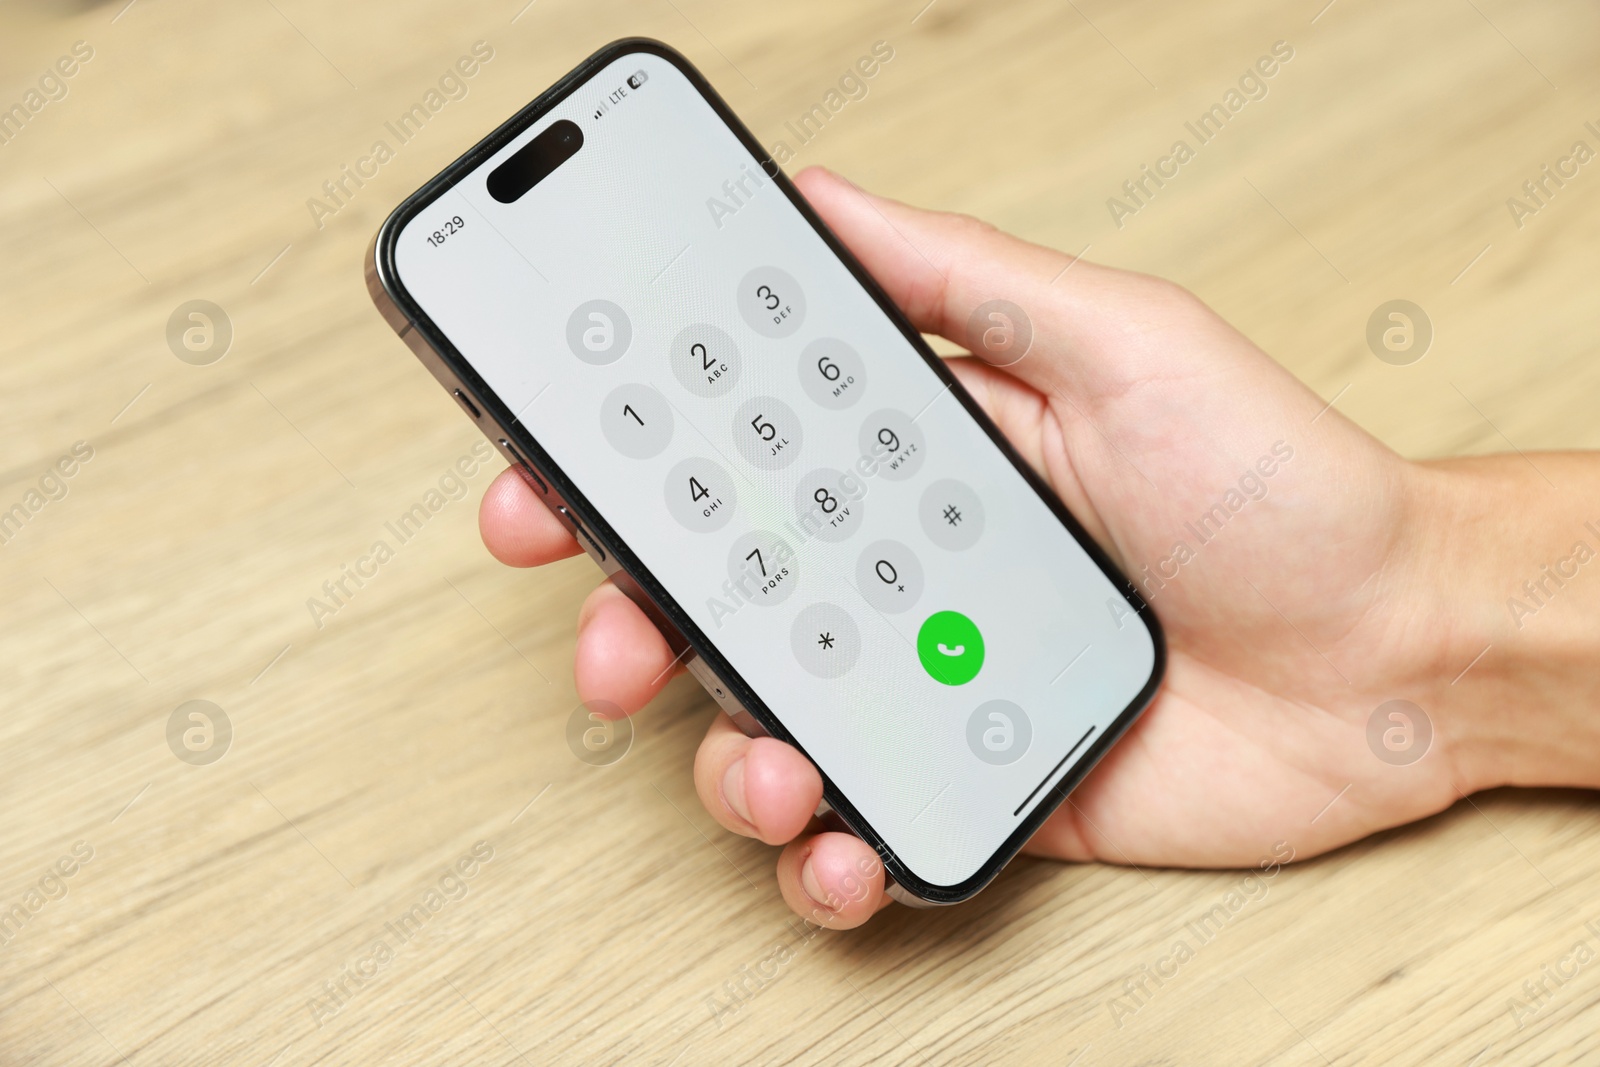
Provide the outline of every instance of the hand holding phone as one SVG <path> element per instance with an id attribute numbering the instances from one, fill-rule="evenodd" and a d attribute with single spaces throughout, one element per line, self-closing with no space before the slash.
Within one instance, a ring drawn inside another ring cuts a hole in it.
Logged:
<path id="1" fill-rule="evenodd" d="M 1415 693 L 1419 648 L 1386 632 L 1404 608 L 1387 581 L 1415 551 L 1405 513 L 1417 472 L 1349 422 L 1188 293 L 1167 282 L 1082 261 L 1010 237 L 970 218 L 923 211 L 873 195 L 828 172 L 811 168 L 794 180 L 818 213 L 918 328 L 970 348 L 972 311 L 999 293 L 1028 309 L 1036 341 L 1025 359 L 1001 369 L 967 358 L 949 365 L 1013 443 L 1160 609 L 1172 647 L 1166 684 L 1135 726 L 1036 833 L 1024 851 L 1061 860 L 1156 866 L 1245 867 L 1264 871 L 1432 813 L 1458 798 L 1445 761 L 1424 760 L 1398 770 L 1374 758 L 1364 735 L 1371 710 L 1401 691 Z M 817 770 L 797 750 L 769 739 L 751 740 L 717 714 L 696 758 L 695 781 L 705 808 L 729 831 L 786 846 L 777 864 L 780 891 L 797 914 L 837 929 L 858 926 L 888 902 L 872 850 L 856 837 L 809 823 L 823 789 Z M 581 611 L 574 672 L 581 697 L 611 699 L 630 712 L 642 707 L 669 680 L 673 651 L 634 604 L 603 582 Z M 507 471 L 485 492 L 480 525 L 489 551 L 512 566 L 538 566 L 581 550 L 514 471 Z M 1218 533 L 1213 507 L 1243 502 Z M 1205 544 L 1186 528 L 1208 514 Z M 1272 451 L 1280 440 L 1293 452 L 1286 461 Z M 1179 541 L 1194 553 L 1179 564 Z"/>
<path id="2" fill-rule="evenodd" d="M 796 179 L 813 206 L 916 327 L 986 352 L 989 302 L 1004 298 L 1031 320 L 1032 345 L 1003 368 L 960 359 L 950 369 L 1010 440 L 1045 493 L 1059 493 L 1094 538 L 1173 622 L 1178 651 L 1172 678 L 1145 719 L 1062 809 L 1023 828 L 1043 855 L 1140 863 L 1253 864 L 1264 856 L 1306 855 L 1437 808 L 1428 789 L 1315 819 L 1327 780 L 1351 782 L 1371 770 L 1337 739 L 1360 735 L 1352 711 L 1396 685 L 1401 653 L 1367 652 L 1361 681 L 1344 678 L 1314 641 L 1356 640 L 1386 624 L 1369 600 L 1387 593 L 1380 580 L 1415 472 L 1340 417 L 1185 292 L 1163 282 L 1087 264 L 1006 237 L 969 219 L 929 214 L 873 197 L 820 171 Z M 779 862 L 779 884 L 795 911 L 831 926 L 855 926 L 887 899 L 880 857 L 906 866 L 890 841 L 807 825 L 821 798 L 841 795 L 815 763 L 785 740 L 747 736 L 719 715 L 696 761 L 696 784 L 708 809 L 729 829 L 788 846 Z M 580 694 L 636 710 L 661 686 L 684 650 L 653 599 L 629 588 L 632 573 L 616 573 L 585 604 L 575 667 Z M 605 563 L 604 548 L 555 499 L 543 454 L 538 469 L 502 476 L 487 494 L 481 518 L 486 543 L 506 563 L 536 565 L 583 547 Z M 985 674 L 984 634 L 963 611 L 918 612 L 922 626 L 903 635 L 930 685 L 958 693 Z M 684 390 L 711 402 L 734 363 L 714 351 L 756 324 L 740 312 L 687 337 L 666 366 Z M 757 449 L 831 442 L 816 420 L 764 402 L 755 411 L 737 410 L 731 428 L 749 427 L 750 443 L 729 447 L 754 469 L 779 457 Z M 634 325 L 602 299 L 592 306 L 575 300 L 565 346 L 579 362 L 603 367 Z M 970 756 L 1013 751 L 1029 726 L 1011 702 L 982 701 L 968 719 Z M 753 279 L 751 312 L 775 314 L 772 330 L 807 314 L 791 277 Z M 638 433 L 651 413 L 619 392 L 621 416 L 605 447 L 625 457 L 656 447 Z M 884 556 L 855 576 L 916 589 L 915 568 Z M 825 351 L 798 364 L 832 387 L 850 364 Z M 750 580 L 767 577 L 775 544 L 738 546 Z M 463 360 L 438 366 L 438 331 L 418 351 L 449 387 Z M 1009 856 L 1010 841 L 992 854 L 989 870 L 945 898 L 968 895 Z M 1092 643 L 1065 658 L 1058 682 L 1092 659 Z M 1295 553 L 1331 542 L 1338 548 L 1310 566 Z M 469 170 L 507 145 L 503 139 L 456 165 Z M 876 440 L 893 449 L 909 435 L 886 423 Z M 938 899 L 940 887 L 924 880 L 912 899 Z M 990 784 L 1012 782 L 1003 757 Z M 411 341 L 419 331 L 402 318 L 390 318 Z M 1010 587 L 1021 604 L 1041 590 Z M 664 350 L 671 344 L 665 323 L 655 327 Z M 862 750 L 892 764 L 894 751 Z M 1344 492 L 1326 492 L 1333 469 Z M 971 516 L 969 500 L 944 503 Z"/>

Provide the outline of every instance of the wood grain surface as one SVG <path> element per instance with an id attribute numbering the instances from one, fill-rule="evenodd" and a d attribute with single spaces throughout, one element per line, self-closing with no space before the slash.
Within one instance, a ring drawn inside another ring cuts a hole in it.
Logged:
<path id="1" fill-rule="evenodd" d="M 498 566 L 478 542 L 475 501 L 498 467 L 473 457 L 477 434 L 372 309 L 361 279 L 366 242 L 397 201 L 603 42 L 637 33 L 685 50 L 764 141 L 774 142 L 879 40 L 894 57 L 788 166 L 823 162 L 882 194 L 977 215 L 1036 241 L 1187 284 L 1344 413 L 1407 456 L 1600 446 L 1596 303 L 1600 162 L 1587 162 L 1533 212 L 1506 204 L 1581 141 L 1600 150 L 1600 12 L 1592 2 L 1475 0 L 757 2 L 516 0 L 5 2 L 0 5 L 0 108 L 23 107 L 0 146 L 0 510 L 23 507 L 0 544 L 0 1062 L 61 1064 L 698 1063 L 1413 1064 L 1574 1063 L 1600 1060 L 1600 812 L 1590 794 L 1503 792 L 1263 879 L 1018 860 L 975 902 L 945 911 L 890 910 L 859 932 L 807 936 L 777 897 L 771 848 L 720 831 L 694 798 L 690 762 L 714 706 L 685 678 L 642 714 L 627 758 L 596 769 L 568 751 L 574 611 L 599 575 L 583 557 L 533 574 Z M 1146 204 L 1116 220 L 1106 204 L 1281 40 L 1294 58 Z M 307 207 L 479 41 L 493 56 L 335 211 Z M 1367 349 L 1368 315 L 1396 297 L 1424 307 L 1436 333 L 1426 359 L 1394 367 Z M 195 366 L 168 348 L 168 316 L 196 298 L 223 308 L 233 335 L 223 359 Z M 215 763 L 180 761 L 167 737 L 174 710 L 194 699 L 216 704 L 232 728 Z M 306 604 L 384 537 L 395 551 L 333 614 L 315 620 Z M 385 528 L 433 492 L 440 505 L 404 544 Z M 1203 939 L 1191 925 L 1220 905 L 1228 918 Z"/>

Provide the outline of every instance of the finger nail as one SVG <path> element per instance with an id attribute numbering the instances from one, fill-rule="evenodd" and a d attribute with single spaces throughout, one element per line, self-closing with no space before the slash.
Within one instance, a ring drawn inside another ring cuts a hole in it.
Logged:
<path id="1" fill-rule="evenodd" d="M 835 910 L 824 902 L 828 899 L 829 895 L 823 888 L 817 878 L 812 859 L 808 856 L 803 864 L 800 874 L 800 881 L 804 891 L 818 907 L 830 912 Z"/>
<path id="2" fill-rule="evenodd" d="M 744 821 L 753 825 L 747 802 L 745 788 L 745 759 L 741 758 L 728 767 L 722 781 L 722 793 L 729 807 Z"/>

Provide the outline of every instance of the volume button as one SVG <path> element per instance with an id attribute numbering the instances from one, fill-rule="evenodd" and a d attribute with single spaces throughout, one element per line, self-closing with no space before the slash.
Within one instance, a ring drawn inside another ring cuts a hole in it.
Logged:
<path id="1" fill-rule="evenodd" d="M 537 485 L 540 492 L 547 495 L 550 490 L 540 475 L 522 455 L 507 439 L 502 437 L 497 440 L 503 452 L 529 476 Z"/>
<path id="2" fill-rule="evenodd" d="M 572 529 L 574 533 L 580 541 L 586 543 L 589 554 L 595 557 L 597 562 L 604 563 L 608 557 L 604 549 L 570 510 L 565 505 L 558 505 L 556 510 Z"/>

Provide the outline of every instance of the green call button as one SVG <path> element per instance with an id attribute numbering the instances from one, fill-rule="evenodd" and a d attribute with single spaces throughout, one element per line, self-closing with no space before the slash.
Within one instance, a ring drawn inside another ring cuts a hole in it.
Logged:
<path id="1" fill-rule="evenodd" d="M 928 617 L 918 631 L 917 650 L 921 664 L 933 679 L 943 684 L 953 686 L 963 685 L 974 679 L 981 670 L 985 656 L 983 637 L 975 624 L 963 614 L 953 611 L 940 611 Z"/>

